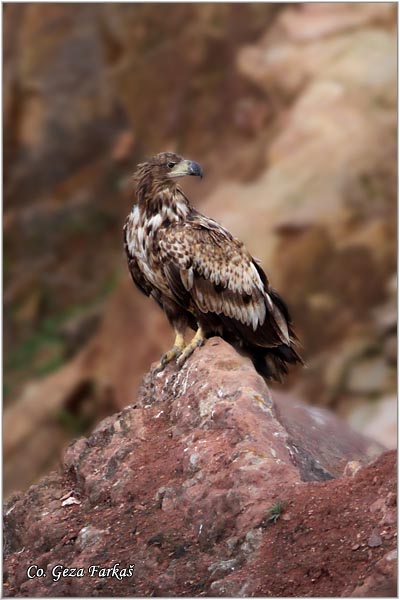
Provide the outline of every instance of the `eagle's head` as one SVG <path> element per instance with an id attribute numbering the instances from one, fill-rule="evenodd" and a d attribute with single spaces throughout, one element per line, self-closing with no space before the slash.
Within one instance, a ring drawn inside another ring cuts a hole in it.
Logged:
<path id="1" fill-rule="evenodd" d="M 171 152 L 164 152 L 156 155 L 145 163 L 139 164 L 134 176 L 139 186 L 145 182 L 168 187 L 173 187 L 177 179 L 186 175 L 203 177 L 203 171 L 200 165 L 193 161 L 185 159 L 183 157 Z"/>

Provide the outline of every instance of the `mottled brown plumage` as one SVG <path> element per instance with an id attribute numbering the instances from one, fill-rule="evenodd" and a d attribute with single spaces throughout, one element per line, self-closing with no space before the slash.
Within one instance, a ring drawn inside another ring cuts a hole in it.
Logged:
<path id="1" fill-rule="evenodd" d="M 173 153 L 161 153 L 145 163 L 138 165 L 134 178 L 136 203 L 126 221 L 124 229 L 125 246 L 130 272 L 135 283 L 146 295 L 152 296 L 165 312 L 175 330 L 176 336 L 174 347 L 162 357 L 159 369 L 175 357 L 179 366 L 210 335 L 219 335 L 251 357 L 257 370 L 265 377 L 280 380 L 287 371 L 287 363 L 302 362 L 294 347 L 295 339 L 288 310 L 282 299 L 270 286 L 265 273 L 241 242 L 215 221 L 206 217 L 193 208 L 177 183 L 177 179 L 185 175 L 203 176 L 200 166 Z M 198 331 L 191 343 L 185 347 L 183 337 L 188 327 Z"/>

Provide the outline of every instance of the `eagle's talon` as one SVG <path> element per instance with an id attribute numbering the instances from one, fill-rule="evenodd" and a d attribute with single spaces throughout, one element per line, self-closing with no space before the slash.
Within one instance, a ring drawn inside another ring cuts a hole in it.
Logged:
<path id="1" fill-rule="evenodd" d="M 166 363 L 162 361 L 162 359 L 161 358 L 159 362 L 153 370 L 153 374 L 156 375 L 163 371 L 166 365 Z"/>
<path id="2" fill-rule="evenodd" d="M 191 347 L 190 352 L 184 352 L 177 358 L 176 363 L 179 368 L 181 368 L 189 357 L 193 352 L 195 348 L 192 348 Z"/>
<path id="3" fill-rule="evenodd" d="M 176 361 L 177 367 L 181 368 L 189 357 L 191 356 L 195 349 L 203 345 L 205 341 L 204 334 L 200 327 L 191 341 L 184 349 L 178 357 Z"/>
<path id="4" fill-rule="evenodd" d="M 177 333 L 174 345 L 170 350 L 163 354 L 157 366 L 155 367 L 154 371 L 155 375 L 164 370 L 165 366 L 175 358 L 181 355 L 185 347 L 183 336 L 179 333 Z"/>

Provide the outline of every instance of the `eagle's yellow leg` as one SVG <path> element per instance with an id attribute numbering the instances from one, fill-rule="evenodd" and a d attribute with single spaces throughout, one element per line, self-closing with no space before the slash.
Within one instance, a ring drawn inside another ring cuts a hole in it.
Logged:
<path id="1" fill-rule="evenodd" d="M 182 353 L 185 348 L 185 342 L 182 333 L 176 331 L 176 335 L 173 347 L 168 351 L 164 354 L 162 356 L 159 363 L 155 369 L 155 374 L 163 370 L 166 364 L 167 364 Z"/>
<path id="2" fill-rule="evenodd" d="M 201 327 L 199 327 L 195 335 L 179 356 L 176 362 L 179 367 L 182 367 L 185 362 L 191 355 L 197 347 L 199 347 L 203 345 L 206 339 L 203 331 Z"/>

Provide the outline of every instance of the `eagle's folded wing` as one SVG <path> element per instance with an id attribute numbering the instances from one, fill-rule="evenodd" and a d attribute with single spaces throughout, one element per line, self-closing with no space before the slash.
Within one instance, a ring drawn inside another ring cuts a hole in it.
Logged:
<path id="1" fill-rule="evenodd" d="M 150 283 L 149 283 L 140 269 L 136 258 L 128 254 L 128 267 L 133 281 L 136 285 L 145 295 L 150 296 L 152 292 L 153 288 Z"/>
<path id="2" fill-rule="evenodd" d="M 210 221 L 211 227 L 200 224 L 187 223 L 169 227 L 160 238 L 160 256 L 168 283 L 176 301 L 190 311 L 190 306 L 194 304 L 197 310 L 203 313 L 214 313 L 229 321 L 236 330 L 245 331 L 252 342 L 264 346 L 274 346 L 289 342 L 288 325 L 282 313 L 272 300 L 268 292 L 269 286 L 265 275 L 245 248 L 242 243 L 231 236 L 227 231 Z"/>

